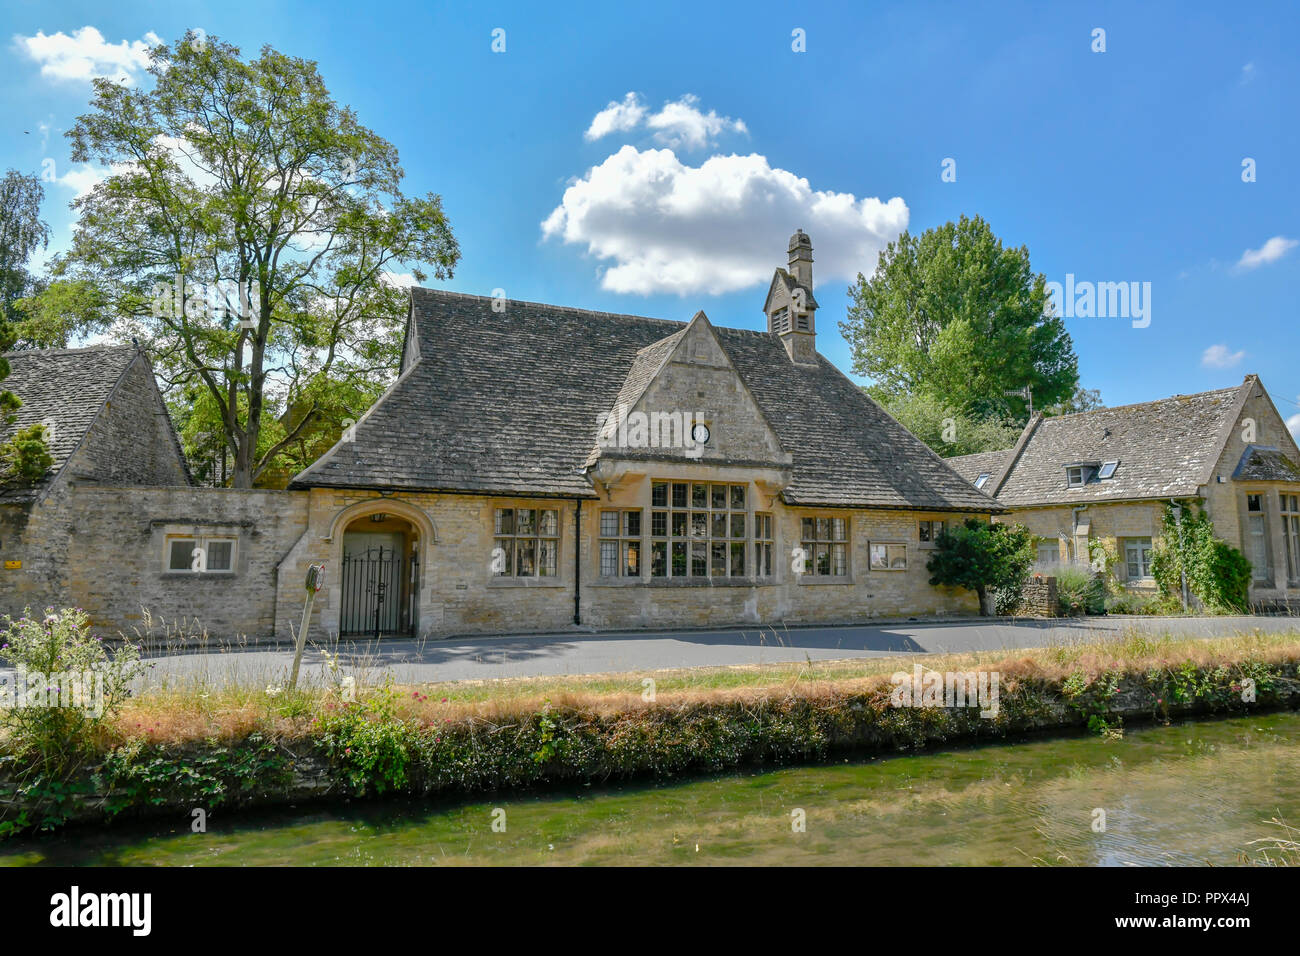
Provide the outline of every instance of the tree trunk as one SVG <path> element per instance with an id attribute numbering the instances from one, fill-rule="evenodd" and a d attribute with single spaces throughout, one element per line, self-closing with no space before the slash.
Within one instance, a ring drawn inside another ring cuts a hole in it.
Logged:
<path id="1" fill-rule="evenodd" d="M 981 583 L 976 589 L 979 603 L 980 616 L 989 616 L 986 587 Z"/>

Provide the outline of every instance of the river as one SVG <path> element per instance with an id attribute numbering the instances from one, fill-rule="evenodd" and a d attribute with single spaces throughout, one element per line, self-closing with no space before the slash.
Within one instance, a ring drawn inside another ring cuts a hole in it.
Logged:
<path id="1" fill-rule="evenodd" d="M 189 818 L 78 831 L 0 845 L 0 865 L 505 865 L 584 864 L 1087 865 L 1236 864 L 1261 855 L 1250 842 L 1284 836 L 1271 818 L 1300 825 L 1300 713 L 1283 713 L 1127 730 L 1122 740 L 1063 736 L 926 754 L 738 773 L 671 784 L 598 787 L 540 795 L 507 795 L 465 803 L 368 802 L 243 814 L 220 809 L 209 814 L 206 833 L 192 833 Z"/>

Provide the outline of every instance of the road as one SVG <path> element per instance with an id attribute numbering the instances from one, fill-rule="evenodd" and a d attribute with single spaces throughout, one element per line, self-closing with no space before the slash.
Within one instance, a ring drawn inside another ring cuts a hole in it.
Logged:
<path id="1" fill-rule="evenodd" d="M 378 642 L 340 642 L 336 649 L 345 670 L 366 684 L 390 674 L 398 683 L 412 683 L 657 670 L 686 667 L 753 664 L 1035 647 L 1111 640 L 1133 629 L 1201 638 L 1253 631 L 1300 633 L 1300 617 L 1147 618 L 1125 617 L 1056 620 L 929 622 L 858 626 L 790 628 L 759 627 L 723 630 L 573 634 L 459 638 L 424 641 L 389 639 Z M 151 655 L 150 684 L 183 685 L 196 678 L 208 683 L 283 684 L 292 662 L 292 646 L 212 647 L 199 651 Z M 325 657 L 320 648 L 309 648 L 303 663 L 304 680 L 314 683 L 323 677 Z"/>

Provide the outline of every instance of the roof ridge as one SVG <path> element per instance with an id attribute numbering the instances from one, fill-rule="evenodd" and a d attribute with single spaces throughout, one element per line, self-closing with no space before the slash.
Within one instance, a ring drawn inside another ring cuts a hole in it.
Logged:
<path id="1" fill-rule="evenodd" d="M 1044 422 L 1081 418 L 1087 416 L 1153 405 L 1178 399 L 1194 398 L 1208 395 L 1234 393 L 1242 386 L 1237 385 L 1225 388 L 1205 390 L 1200 392 L 1188 393 L 1177 393 L 1159 398 L 1116 406 L 1111 406 L 1079 412 L 1068 413 L 1061 415 L 1043 415 Z"/>
<path id="2" fill-rule="evenodd" d="M 127 350 L 134 351 L 142 351 L 138 346 L 127 344 L 99 343 L 75 348 L 25 349 L 14 350 L 2 353 L 5 358 L 31 356 L 43 356 Z"/>

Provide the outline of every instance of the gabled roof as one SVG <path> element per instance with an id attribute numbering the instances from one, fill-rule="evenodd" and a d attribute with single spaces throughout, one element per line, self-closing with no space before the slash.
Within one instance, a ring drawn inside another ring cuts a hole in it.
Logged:
<path id="1" fill-rule="evenodd" d="M 1276 446 L 1247 445 L 1232 476 L 1234 480 L 1249 481 L 1282 481 L 1295 482 L 1300 481 L 1300 466 Z"/>
<path id="2" fill-rule="evenodd" d="M 997 454 L 1005 457 L 1001 479 L 994 478 L 985 486 L 1004 506 L 1024 506 L 1193 496 L 1207 483 L 1228 435 L 1255 380 L 1250 377 L 1242 386 L 1057 417 L 1034 416 L 1014 448 Z M 1065 468 L 1073 463 L 1118 461 L 1112 479 L 1094 480 L 1081 487 L 1068 487 Z M 973 464 L 961 459 L 949 459 L 954 468 L 968 475 Z"/>
<path id="3" fill-rule="evenodd" d="M 982 473 L 990 476 L 982 490 L 990 491 L 994 487 L 995 480 L 1004 466 L 1011 449 L 1000 450 L 953 457 L 944 459 L 948 465 L 973 484 Z"/>
<path id="4" fill-rule="evenodd" d="M 290 487 L 344 487 L 542 496 L 597 497 L 583 469 L 596 439 L 598 416 L 616 406 L 619 395 L 642 391 L 671 346 L 666 340 L 685 329 L 686 323 L 513 301 L 501 312 L 492 311 L 492 298 L 413 288 L 409 321 L 415 324 L 418 356 L 355 427 L 353 441 L 342 442 L 294 479 Z M 793 455 L 792 479 L 783 496 L 790 504 L 995 512 L 999 506 L 974 489 L 821 356 L 809 367 L 792 363 L 779 339 L 770 333 L 713 326 L 713 332 L 785 450 Z"/>
<path id="5" fill-rule="evenodd" d="M 810 310 L 818 309 L 818 304 L 814 298 L 812 288 L 800 282 L 789 272 L 785 268 L 777 267 L 774 272 L 774 276 L 769 286 L 769 291 L 764 303 L 763 311 L 766 312 L 771 302 L 772 292 L 779 282 L 784 286 L 789 297 L 793 300 L 793 289 L 802 289 L 805 294 L 805 306 Z"/>
<path id="6" fill-rule="evenodd" d="M 47 446 L 55 463 L 45 477 L 34 485 L 0 488 L 0 502 L 28 501 L 41 497 L 79 446 L 116 386 L 139 353 L 133 346 L 96 346 L 79 349 L 31 350 L 6 353 L 4 357 L 10 363 L 10 374 L 0 382 L 0 389 L 14 392 L 23 401 L 13 424 L 7 426 L 0 420 L 0 442 L 8 441 L 17 431 L 34 424 L 46 423 L 52 426 L 53 435 Z"/>

